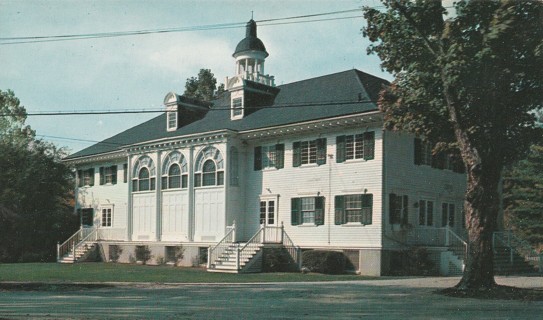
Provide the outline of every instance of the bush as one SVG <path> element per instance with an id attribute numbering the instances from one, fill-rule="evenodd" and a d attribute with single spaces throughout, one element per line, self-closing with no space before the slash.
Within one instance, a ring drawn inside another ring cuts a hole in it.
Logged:
<path id="1" fill-rule="evenodd" d="M 136 257 L 136 261 L 142 261 L 144 265 L 145 264 L 152 258 L 150 250 L 148 246 L 146 245 L 144 246 L 136 246 L 135 253 Z"/>
<path id="2" fill-rule="evenodd" d="M 436 274 L 435 264 L 429 257 L 428 251 L 424 248 L 420 247 L 414 247 L 409 249 L 394 253 L 391 259 L 391 266 L 390 270 L 392 275 L 407 275 L 420 276 Z"/>
<path id="3" fill-rule="evenodd" d="M 121 247 L 117 245 L 110 245 L 109 248 L 109 257 L 110 261 L 114 262 L 114 263 L 118 262 L 119 259 L 123 251 Z"/>
<path id="4" fill-rule="evenodd" d="M 345 272 L 346 261 L 346 257 L 342 252 L 332 251 L 311 250 L 303 252 L 302 257 L 302 267 L 305 268 L 311 272 L 314 272 L 328 274 L 341 274 Z"/>
<path id="5" fill-rule="evenodd" d="M 298 267 L 288 252 L 285 248 L 266 248 L 263 252 L 262 268 L 264 272 L 294 272 Z"/>

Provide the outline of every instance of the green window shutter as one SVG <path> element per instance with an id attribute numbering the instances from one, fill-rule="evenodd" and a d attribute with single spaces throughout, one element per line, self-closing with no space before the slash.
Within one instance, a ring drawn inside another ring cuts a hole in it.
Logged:
<path id="1" fill-rule="evenodd" d="M 401 224 L 406 225 L 408 224 L 408 196 L 406 195 L 405 194 L 402 198 L 403 204 L 403 208 Z"/>
<path id="2" fill-rule="evenodd" d="M 344 196 L 335 196 L 335 225 L 340 225 L 345 223 L 345 219 L 344 202 Z"/>
<path id="3" fill-rule="evenodd" d="M 254 148 L 254 170 L 257 171 L 262 169 L 262 147 L 260 146 Z"/>
<path id="4" fill-rule="evenodd" d="M 275 145 L 275 149 L 276 161 L 275 166 L 277 169 L 281 169 L 284 168 L 284 144 L 277 144 Z"/>
<path id="5" fill-rule="evenodd" d="M 117 165 L 115 165 L 111 167 L 112 175 L 112 184 L 117 184 Z"/>
<path id="6" fill-rule="evenodd" d="M 397 217 L 397 211 L 396 198 L 397 198 L 396 194 L 392 193 L 390 193 L 389 196 L 389 220 L 390 224 L 397 224 L 401 221 L 399 221 L 399 217 Z"/>
<path id="7" fill-rule="evenodd" d="M 345 137 L 344 135 L 342 136 L 337 136 L 336 139 L 336 162 L 339 163 L 340 163 L 345 161 Z"/>
<path id="8" fill-rule="evenodd" d="M 415 138 L 414 141 L 414 164 L 417 165 L 421 165 L 422 159 L 421 160 L 422 152 L 422 140 L 418 138 Z"/>
<path id="9" fill-rule="evenodd" d="M 363 217 L 363 221 L 361 222 L 365 225 L 369 225 L 372 224 L 373 206 L 373 194 L 362 194 L 361 197 L 362 208 L 369 208 L 369 216 L 365 217 Z"/>
<path id="10" fill-rule="evenodd" d="M 291 201 L 291 225 L 295 226 L 300 224 L 301 220 L 301 198 L 292 198 Z"/>
<path id="11" fill-rule="evenodd" d="M 320 165 L 326 164 L 326 159 L 327 155 L 326 150 L 327 152 L 327 145 L 326 138 L 320 138 L 316 140 L 317 154 L 317 164 Z"/>
<path id="12" fill-rule="evenodd" d="M 77 186 L 79 187 L 83 187 L 83 171 L 81 170 L 77 170 Z"/>
<path id="13" fill-rule="evenodd" d="M 293 167 L 299 167 L 301 164 L 301 143 L 299 142 L 294 142 L 293 145 Z"/>
<path id="14" fill-rule="evenodd" d="M 105 181 L 105 178 L 104 167 L 99 167 L 99 183 L 100 185 L 104 185 Z"/>
<path id="15" fill-rule="evenodd" d="M 323 197 L 316 197 L 315 200 L 315 224 L 318 225 L 323 225 L 324 223 L 324 214 L 325 198 Z"/>
<path id="16" fill-rule="evenodd" d="M 95 172 L 94 168 L 90 168 L 92 169 L 89 169 L 90 175 L 90 181 L 89 185 L 92 186 L 94 186 L 94 170 Z"/>
<path id="17" fill-rule="evenodd" d="M 364 150 L 364 159 L 366 160 L 370 160 L 374 159 L 375 141 L 375 133 L 376 132 L 373 131 L 369 132 L 365 132 L 363 136 L 364 144 L 363 148 Z"/>

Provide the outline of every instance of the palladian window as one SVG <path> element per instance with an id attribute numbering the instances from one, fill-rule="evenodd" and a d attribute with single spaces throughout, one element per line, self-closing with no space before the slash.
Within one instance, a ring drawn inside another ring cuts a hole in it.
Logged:
<path id="1" fill-rule="evenodd" d="M 168 154 L 165 158 L 162 167 L 162 172 L 161 189 L 169 189 L 188 188 L 188 167 L 186 159 L 179 151 L 175 151 Z"/>
<path id="2" fill-rule="evenodd" d="M 134 166 L 132 184 L 132 191 L 134 192 L 155 190 L 156 186 L 156 169 L 153 161 L 150 157 L 146 156 L 142 156 L 135 162 Z"/>
<path id="3" fill-rule="evenodd" d="M 194 183 L 195 187 L 208 186 L 215 186 L 224 185 L 224 163 L 223 158 L 219 150 L 210 146 L 205 148 L 198 154 L 195 165 Z"/>

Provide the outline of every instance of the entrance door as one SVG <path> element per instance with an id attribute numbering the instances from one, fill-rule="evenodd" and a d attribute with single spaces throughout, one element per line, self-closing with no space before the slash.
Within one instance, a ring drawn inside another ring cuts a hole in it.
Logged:
<path id="1" fill-rule="evenodd" d="M 261 199 L 260 202 L 260 223 L 261 225 L 270 226 L 276 226 L 277 224 L 276 209 L 276 199 Z"/>

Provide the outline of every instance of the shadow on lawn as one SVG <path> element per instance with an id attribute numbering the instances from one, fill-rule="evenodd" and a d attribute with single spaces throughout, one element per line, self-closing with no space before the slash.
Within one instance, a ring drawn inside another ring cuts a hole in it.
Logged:
<path id="1" fill-rule="evenodd" d="M 543 289 L 532 289 L 512 287 L 510 286 L 497 285 L 496 287 L 486 290 L 461 290 L 454 288 L 449 288 L 436 291 L 435 293 L 451 297 L 462 298 L 472 298 L 486 300 L 506 300 L 529 301 L 543 301 Z"/>
<path id="2" fill-rule="evenodd" d="M 108 288 L 114 287 L 113 285 L 103 284 L 89 284 L 67 283 L 0 283 L 0 291 L 36 291 L 55 292 L 78 291 L 97 289 Z"/>

